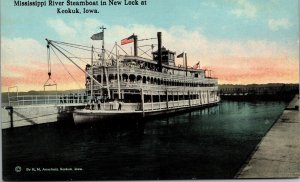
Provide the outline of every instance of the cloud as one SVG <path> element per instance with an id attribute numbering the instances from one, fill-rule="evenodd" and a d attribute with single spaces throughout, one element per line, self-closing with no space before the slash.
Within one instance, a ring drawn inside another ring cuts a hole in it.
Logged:
<path id="1" fill-rule="evenodd" d="M 202 0 L 201 5 L 213 8 L 216 8 L 217 7 L 217 3 L 214 1 L 203 1 Z"/>
<path id="2" fill-rule="evenodd" d="M 229 12 L 237 17 L 241 17 L 254 18 L 256 17 L 257 9 L 255 5 L 246 0 L 232 0 L 233 3 L 237 4 L 237 8 L 232 10 L 233 11 Z"/>
<path id="3" fill-rule="evenodd" d="M 18 65 L 26 63 L 30 63 L 33 61 L 46 61 L 46 46 L 42 46 L 39 42 L 33 39 L 29 38 L 14 38 L 10 39 L 5 37 L 2 37 L 1 44 L 1 58 L 2 64 L 7 64 Z"/>
<path id="4" fill-rule="evenodd" d="M 63 36 L 67 37 L 71 37 L 71 36 L 75 37 L 76 35 L 76 30 L 73 28 L 67 25 L 63 20 L 59 19 L 50 19 L 47 21 L 47 25 L 54 29 L 60 36 L 65 37 Z"/>
<path id="5" fill-rule="evenodd" d="M 263 40 L 250 40 L 238 41 L 214 39 L 206 37 L 201 31 L 201 28 L 193 29 L 189 29 L 184 26 L 175 26 L 168 28 L 163 28 L 148 24 L 130 24 L 125 26 L 117 25 L 106 26 L 107 28 L 105 35 L 106 49 L 110 51 L 117 41 L 120 45 L 120 40 L 129 36 L 135 33 L 139 39 L 151 38 L 155 38 L 158 31 L 162 32 L 162 44 L 169 50 L 176 51 L 177 55 L 183 51 L 188 53 L 188 65 L 192 66 L 200 61 L 201 68 L 205 68 L 212 69 L 214 75 L 219 77 L 219 83 L 240 83 L 244 84 L 251 83 L 284 82 L 298 82 L 298 58 L 297 45 L 293 49 L 275 42 Z M 35 88 L 40 89 L 47 78 L 47 57 L 46 46 L 39 43 L 35 40 L 26 38 L 19 38 L 11 39 L 4 37 L 2 39 L 2 83 L 5 91 L 7 87 L 17 84 L 26 87 L 28 91 Z M 79 21 L 75 20 L 67 23 L 59 19 L 55 20 L 67 26 L 70 30 L 74 30 L 73 35 L 66 35 L 66 41 L 61 34 L 60 40 L 76 44 L 93 45 L 100 49 L 102 41 L 91 41 L 90 36 L 99 31 L 100 21 L 90 18 L 83 21 Z M 51 53 L 52 67 L 52 77 L 58 84 L 60 89 L 78 88 L 78 87 L 53 53 Z M 70 72 L 83 87 L 84 84 L 84 75 L 74 65 L 58 54 Z M 157 44 L 157 40 L 138 41 L 139 46 Z M 82 52 L 74 50 L 71 51 L 76 55 L 88 58 L 90 57 L 90 52 Z M 130 55 L 132 44 L 128 44 L 121 47 Z M 75 61 L 82 67 L 86 66 L 84 62 L 77 60 Z M 176 59 L 176 64 L 182 64 L 182 59 Z M 144 50 L 151 49 L 151 47 L 140 47 Z M 124 53 L 119 49 L 120 53 Z"/>
<path id="6" fill-rule="evenodd" d="M 286 18 L 283 18 L 279 19 L 270 19 L 268 22 L 269 27 L 272 31 L 276 31 L 280 29 L 287 29 L 291 27 L 292 25 L 288 19 Z"/>

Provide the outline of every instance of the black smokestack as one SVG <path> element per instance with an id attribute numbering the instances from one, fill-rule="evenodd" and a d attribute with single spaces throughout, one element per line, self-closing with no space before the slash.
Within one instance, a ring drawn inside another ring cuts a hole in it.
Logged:
<path id="1" fill-rule="evenodd" d="M 134 37 L 134 56 L 138 56 L 138 51 L 137 46 L 138 48 L 137 41 L 137 35 L 134 35 L 133 39 Z"/>
<path id="2" fill-rule="evenodd" d="M 158 55 L 157 53 L 158 59 L 158 68 L 159 72 L 162 72 L 162 48 L 161 41 L 162 43 L 161 36 L 161 32 L 157 32 L 158 46 L 158 53 L 157 51 Z"/>

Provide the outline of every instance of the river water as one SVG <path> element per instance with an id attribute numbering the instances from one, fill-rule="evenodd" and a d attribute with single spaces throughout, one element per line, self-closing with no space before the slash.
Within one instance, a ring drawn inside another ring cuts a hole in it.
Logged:
<path id="1" fill-rule="evenodd" d="M 3 147 L 3 177 L 7 180 L 122 180 L 187 179 L 228 179 L 233 178 L 248 157 L 265 134 L 280 115 L 287 103 L 267 101 L 245 102 L 223 101 L 218 106 L 170 116 L 161 116 L 157 118 L 152 118 L 138 124 L 131 122 L 118 122 L 93 125 L 84 125 L 78 126 L 54 123 L 36 126 L 2 130 Z"/>

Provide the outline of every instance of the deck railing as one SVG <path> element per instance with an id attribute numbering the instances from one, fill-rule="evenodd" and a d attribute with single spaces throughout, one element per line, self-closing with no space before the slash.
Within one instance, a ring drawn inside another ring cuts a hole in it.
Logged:
<path id="1" fill-rule="evenodd" d="M 217 79 L 208 78 L 202 79 L 196 77 L 192 77 L 190 76 L 186 77 L 184 73 L 184 75 L 172 74 L 168 73 L 160 72 L 149 70 L 137 68 L 133 68 L 124 67 L 120 68 L 120 74 L 126 73 L 128 75 L 132 74 L 135 75 L 145 76 L 148 77 L 159 78 L 163 80 L 176 80 L 182 82 L 200 82 L 204 84 L 215 84 L 217 83 Z M 116 75 L 117 73 L 117 68 L 110 68 L 109 67 L 107 75 L 111 74 Z M 99 75 L 101 75 L 102 71 L 99 71 L 102 69 L 94 70 L 94 74 Z"/>
<path id="2" fill-rule="evenodd" d="M 168 86 L 160 85 L 148 84 L 143 84 L 140 82 L 135 83 L 133 82 L 129 82 L 125 83 L 123 81 L 120 85 L 122 89 L 126 88 L 127 89 L 132 89 L 139 90 L 142 88 L 145 90 L 159 91 L 163 91 L 170 90 L 168 91 L 175 90 L 181 92 L 187 92 L 187 90 L 194 91 L 208 90 L 212 91 L 214 90 L 218 90 L 218 86 L 206 87 L 200 88 L 199 90 L 199 87 L 186 87 L 186 88 L 183 86 Z M 112 89 L 118 89 L 117 81 L 109 84 L 109 88 Z M 94 90 L 98 90 L 102 88 L 98 85 L 93 85 Z M 87 88 L 90 88 L 90 84 L 86 84 Z M 106 84 L 105 87 L 106 89 Z"/>
<path id="3" fill-rule="evenodd" d="M 9 106 L 19 106 L 32 105 L 51 104 L 68 104 L 85 103 L 87 99 L 88 98 L 84 95 L 80 95 L 79 94 L 75 95 L 25 95 L 9 96 L 8 101 Z"/>

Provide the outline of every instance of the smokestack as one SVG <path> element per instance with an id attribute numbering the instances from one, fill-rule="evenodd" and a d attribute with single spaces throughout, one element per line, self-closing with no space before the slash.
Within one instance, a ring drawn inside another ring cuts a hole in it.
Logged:
<path id="1" fill-rule="evenodd" d="M 162 48 L 161 41 L 162 43 L 161 36 L 161 32 L 157 32 L 158 46 L 158 53 L 157 51 L 158 55 L 157 53 L 158 59 L 158 68 L 159 70 L 157 71 L 162 72 Z"/>
<path id="2" fill-rule="evenodd" d="M 137 35 L 134 35 L 134 56 L 138 56 L 138 51 L 137 46 L 138 48 L 137 43 Z"/>

